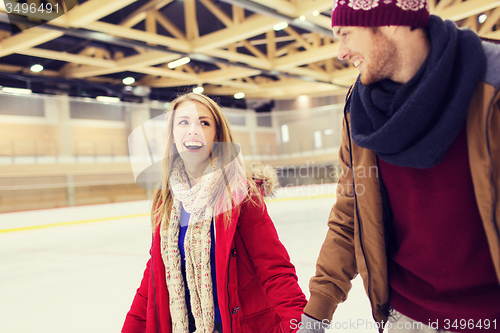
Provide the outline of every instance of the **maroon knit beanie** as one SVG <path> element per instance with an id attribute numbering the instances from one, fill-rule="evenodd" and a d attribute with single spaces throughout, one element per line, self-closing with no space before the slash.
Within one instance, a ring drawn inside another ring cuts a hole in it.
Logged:
<path id="1" fill-rule="evenodd" d="M 332 27 L 337 26 L 354 26 L 371 27 L 395 25 L 402 26 L 409 26 L 418 28 L 427 26 L 429 18 L 429 5 L 428 0 L 333 0 L 332 21 Z"/>

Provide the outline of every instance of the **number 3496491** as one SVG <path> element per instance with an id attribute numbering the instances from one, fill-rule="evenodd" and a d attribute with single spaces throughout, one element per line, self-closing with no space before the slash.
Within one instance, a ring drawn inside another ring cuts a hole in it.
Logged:
<path id="1" fill-rule="evenodd" d="M 476 328 L 477 329 L 492 330 L 497 331 L 497 320 L 488 320 L 488 319 L 476 321 L 472 319 L 468 320 L 464 319 L 459 320 L 457 319 L 453 320 L 446 319 L 444 322 L 444 330 L 457 329 L 472 329 Z"/>
<path id="2" fill-rule="evenodd" d="M 55 4 L 54 7 L 51 3 L 43 4 L 43 3 L 38 6 L 34 3 L 29 4 L 27 3 L 17 3 L 15 4 L 8 2 L 5 3 L 6 12 L 9 14 L 13 13 L 18 14 L 42 14 L 46 13 L 49 14 L 53 12 L 55 13 L 59 13 L 59 4 Z"/>

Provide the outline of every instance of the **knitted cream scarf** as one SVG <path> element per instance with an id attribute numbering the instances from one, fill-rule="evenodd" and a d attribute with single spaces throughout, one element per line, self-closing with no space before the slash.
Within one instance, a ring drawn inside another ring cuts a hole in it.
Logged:
<path id="1" fill-rule="evenodd" d="M 169 179 L 169 185 L 173 195 L 174 202 L 168 224 L 164 219 L 160 228 L 162 256 L 166 271 L 166 279 L 169 295 L 170 312 L 172 320 L 172 333 L 189 332 L 188 317 L 185 296 L 185 289 L 181 269 L 181 258 L 178 246 L 181 202 L 186 212 L 191 213 L 184 243 L 186 266 L 186 279 L 190 294 L 191 309 L 196 325 L 196 333 L 212 333 L 214 329 L 214 307 L 210 261 L 211 239 L 210 231 L 214 209 L 208 204 L 212 198 L 216 184 L 220 178 L 220 171 L 215 172 L 213 165 L 208 166 L 199 182 L 190 189 L 182 158 L 177 158 L 173 165 L 173 169 Z"/>

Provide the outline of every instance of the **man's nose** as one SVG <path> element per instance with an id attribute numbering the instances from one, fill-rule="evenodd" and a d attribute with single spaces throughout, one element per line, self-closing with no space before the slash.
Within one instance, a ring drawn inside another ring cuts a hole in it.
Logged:
<path id="1" fill-rule="evenodd" d="M 339 42 L 338 54 L 337 56 L 339 60 L 343 60 L 347 58 L 348 58 L 349 54 L 349 50 L 348 49 L 342 41 Z"/>

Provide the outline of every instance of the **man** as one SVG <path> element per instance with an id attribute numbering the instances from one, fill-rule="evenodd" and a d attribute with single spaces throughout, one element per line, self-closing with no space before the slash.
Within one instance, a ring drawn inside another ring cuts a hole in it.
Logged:
<path id="1" fill-rule="evenodd" d="M 333 33 L 340 40 L 338 58 L 350 61 L 361 73 L 347 98 L 342 141 L 339 158 L 343 171 L 338 184 L 337 199 L 329 218 L 329 229 L 318 259 L 316 275 L 310 281 L 310 299 L 304 311 L 300 332 L 322 332 L 329 327 L 337 305 L 345 300 L 354 276 L 361 274 L 372 308 L 372 314 L 381 332 L 386 328 L 390 332 L 500 332 L 500 46 L 484 42 L 472 31 L 458 29 L 453 22 L 429 15 L 428 0 L 334 0 L 332 16 Z"/>

